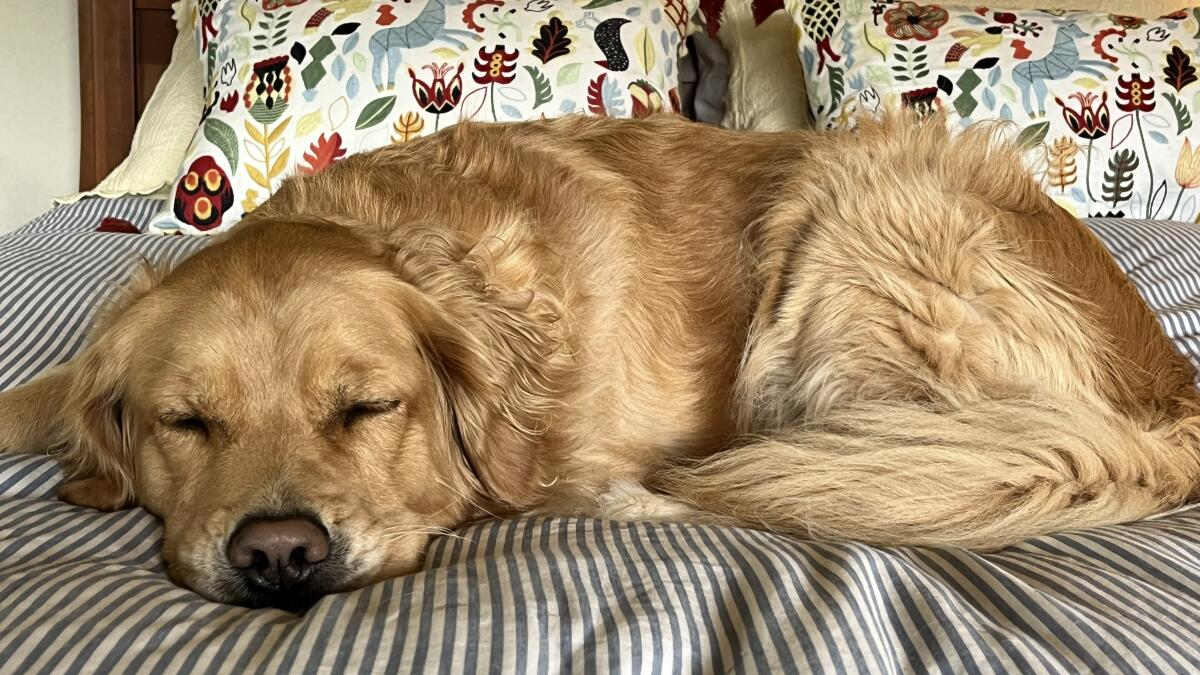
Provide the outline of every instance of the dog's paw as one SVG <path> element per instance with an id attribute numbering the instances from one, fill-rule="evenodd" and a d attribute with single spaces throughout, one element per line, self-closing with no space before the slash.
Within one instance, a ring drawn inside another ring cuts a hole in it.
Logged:
<path id="1" fill-rule="evenodd" d="M 695 513 L 694 509 L 688 505 L 665 496 L 651 492 L 637 482 L 629 480 L 617 480 L 610 483 L 607 490 L 596 498 L 596 517 L 614 520 L 637 520 L 682 522 L 692 520 Z"/>

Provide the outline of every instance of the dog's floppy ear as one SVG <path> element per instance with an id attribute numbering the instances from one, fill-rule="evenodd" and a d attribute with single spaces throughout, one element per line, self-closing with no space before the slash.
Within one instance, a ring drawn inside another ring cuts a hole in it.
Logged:
<path id="1" fill-rule="evenodd" d="M 60 460 L 69 479 L 59 488 L 59 497 L 67 502 L 103 510 L 116 510 L 134 504 L 134 468 L 131 423 L 125 403 L 126 376 L 130 352 L 120 343 L 128 338 L 111 332 L 101 336 L 76 362 L 74 378 L 68 389 L 64 410 L 64 443 Z"/>
<path id="2" fill-rule="evenodd" d="M 115 510 L 133 504 L 133 461 L 129 414 L 124 404 L 126 374 L 135 343 L 129 325 L 122 320 L 138 300 L 157 283 L 162 274 L 144 264 L 134 275 L 130 283 L 97 317 L 90 346 L 73 361 L 53 368 L 32 382 L 0 395 L 0 450 L 19 452 L 57 452 L 68 478 L 59 490 L 60 499 L 74 504 L 106 510 Z"/>
<path id="3" fill-rule="evenodd" d="M 392 259 L 397 273 L 424 297 L 414 319 L 440 377 L 452 433 L 468 467 L 490 499 L 515 508 L 529 507 L 536 500 L 544 423 L 555 401 L 556 368 L 561 366 L 561 343 L 558 333 L 559 303 L 552 289 L 538 287 L 533 262 L 520 247 L 495 238 L 471 244 L 437 232 L 409 232 Z"/>

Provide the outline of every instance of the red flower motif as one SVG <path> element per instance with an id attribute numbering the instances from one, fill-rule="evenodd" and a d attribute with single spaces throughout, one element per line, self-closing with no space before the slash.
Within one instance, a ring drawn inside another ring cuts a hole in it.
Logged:
<path id="1" fill-rule="evenodd" d="M 448 84 L 444 78 L 452 71 L 452 66 L 445 64 L 437 65 L 429 64 L 422 67 L 432 72 L 432 79 L 428 82 L 418 79 L 415 72 L 410 68 L 408 72 L 412 81 L 412 88 L 413 94 L 419 105 L 427 112 L 439 115 L 454 110 L 461 101 L 463 93 L 461 74 L 464 66 L 460 63 L 453 77 Z"/>
<path id="2" fill-rule="evenodd" d="M 520 50 L 515 49 L 510 53 L 502 46 L 498 46 L 491 50 L 480 48 L 474 67 L 473 79 L 480 84 L 509 84 L 515 80 L 516 62 Z"/>
<path id="3" fill-rule="evenodd" d="M 224 212 L 233 204 L 234 196 L 232 186 L 226 174 L 212 156 L 205 155 L 196 159 L 189 168 L 187 173 L 181 178 L 176 188 L 173 210 L 177 219 L 202 231 L 210 230 L 220 225 Z"/>
<path id="4" fill-rule="evenodd" d="M 1084 139 L 1092 140 L 1106 136 L 1110 129 L 1110 113 L 1107 101 L 1107 92 L 1103 92 L 1099 105 L 1095 103 L 1097 95 L 1090 93 L 1077 92 L 1068 97 L 1080 103 L 1078 109 L 1071 109 L 1060 99 L 1056 97 L 1055 101 L 1062 107 L 1064 119 L 1074 134 Z"/>
<path id="5" fill-rule="evenodd" d="M 886 31 L 888 35 L 897 40 L 903 40 L 914 39 L 920 41 L 926 41 L 935 38 L 938 34 L 938 29 L 948 22 L 949 15 L 946 10 L 936 5 L 923 6 L 911 1 L 906 0 L 899 3 L 897 7 L 888 10 L 882 15 L 887 26 Z"/>
<path id="6" fill-rule="evenodd" d="M 229 113 L 233 112 L 237 107 L 239 100 L 238 92 L 233 91 L 220 100 L 220 107 L 222 111 Z"/>
<path id="7" fill-rule="evenodd" d="M 497 8 L 504 6 L 503 0 L 475 0 L 468 4 L 462 13 L 463 22 L 469 29 L 478 33 L 484 33 L 485 28 L 476 21 L 476 11 L 484 7 L 489 6 Z"/>
<path id="8" fill-rule="evenodd" d="M 1155 83 L 1153 79 L 1149 77 L 1144 80 L 1137 73 L 1127 77 L 1118 77 L 1118 82 L 1116 90 L 1117 107 L 1124 112 L 1152 112 L 1155 108 L 1154 94 L 1153 90 Z"/>
<path id="9" fill-rule="evenodd" d="M 648 82 L 644 80 L 637 80 L 628 87 L 631 96 L 632 110 L 632 116 L 636 119 L 641 119 L 662 111 L 663 107 L 662 95 Z"/>
<path id="10" fill-rule="evenodd" d="M 287 66 L 289 57 L 285 55 L 263 60 L 253 65 L 253 73 L 243 95 L 243 103 L 255 120 L 262 124 L 274 123 L 287 108 L 291 92 L 291 69 Z"/>
<path id="11" fill-rule="evenodd" d="M 1108 18 L 1113 24 L 1126 29 L 1136 29 L 1142 27 L 1146 23 L 1143 18 L 1123 15 L 1110 14 Z"/>
<path id="12" fill-rule="evenodd" d="M 927 116 L 937 111 L 941 106 L 938 96 L 940 90 L 936 87 L 927 87 L 901 93 L 901 101 L 903 106 L 913 109 L 921 116 Z"/>
<path id="13" fill-rule="evenodd" d="M 1161 19 L 1172 20 L 1186 20 L 1188 17 L 1188 12 L 1186 9 L 1182 9 L 1162 16 Z"/>

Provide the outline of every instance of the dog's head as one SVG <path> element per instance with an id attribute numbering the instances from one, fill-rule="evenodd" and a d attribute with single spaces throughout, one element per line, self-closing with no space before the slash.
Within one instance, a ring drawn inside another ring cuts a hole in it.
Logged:
<path id="1" fill-rule="evenodd" d="M 25 412 L 20 433 L 12 430 L 16 413 L 0 414 L 0 441 L 17 448 L 57 437 L 69 478 L 59 493 L 65 501 L 106 510 L 141 504 L 165 522 L 164 552 L 173 578 L 212 599 L 256 606 L 302 607 L 320 596 L 415 570 L 430 536 L 488 511 L 523 508 L 536 498 L 538 470 L 533 457 L 548 391 L 545 367 L 557 345 L 552 336 L 556 315 L 549 301 L 523 289 L 506 289 L 486 278 L 488 252 L 437 235 L 413 236 L 404 247 L 387 249 L 334 224 L 255 222 L 196 255 L 160 279 L 145 272 L 101 320 L 87 352 L 46 381 L 4 395 Z M 61 398 L 61 414 L 48 400 Z"/>

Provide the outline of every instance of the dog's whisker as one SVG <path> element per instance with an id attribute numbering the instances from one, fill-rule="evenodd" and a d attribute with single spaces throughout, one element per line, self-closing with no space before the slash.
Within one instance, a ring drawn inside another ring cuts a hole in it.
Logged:
<path id="1" fill-rule="evenodd" d="M 473 539 L 454 533 L 452 529 L 441 527 L 419 528 L 398 529 L 394 530 L 390 529 L 383 532 L 381 538 L 390 543 L 411 535 L 419 535 L 423 534 L 435 537 L 445 537 L 465 541 L 470 543 L 474 543 Z"/>
<path id="2" fill-rule="evenodd" d="M 480 504 L 477 497 L 466 493 L 457 487 L 450 484 L 440 478 L 434 478 L 435 482 L 449 490 L 464 500 L 490 517 L 495 518 L 499 517 Z"/>

